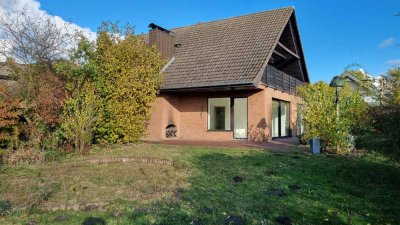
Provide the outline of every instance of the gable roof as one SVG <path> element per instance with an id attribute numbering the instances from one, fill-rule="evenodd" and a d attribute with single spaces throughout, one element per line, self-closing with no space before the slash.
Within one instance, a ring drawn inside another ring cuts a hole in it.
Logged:
<path id="1" fill-rule="evenodd" d="M 292 15 L 294 16 L 294 11 L 293 7 L 289 7 L 242 16 L 198 24 L 181 28 L 171 29 L 175 38 L 175 43 L 180 45 L 174 49 L 174 56 L 163 70 L 165 77 L 161 90 L 172 89 L 190 88 L 243 85 L 257 86 L 263 71 L 284 29 Z"/>

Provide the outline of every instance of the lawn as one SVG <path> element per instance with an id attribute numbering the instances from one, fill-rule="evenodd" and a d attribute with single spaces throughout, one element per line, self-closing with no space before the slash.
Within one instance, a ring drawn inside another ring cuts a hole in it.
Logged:
<path id="1" fill-rule="evenodd" d="M 295 150 L 291 153 L 283 153 L 245 148 L 220 148 L 156 145 L 144 143 L 93 149 L 90 156 L 65 158 L 61 161 L 37 165 L 13 167 L 2 167 L 0 171 L 0 200 L 11 200 L 14 209 L 11 215 L 0 217 L 0 224 L 169 224 L 173 225 L 186 224 L 202 225 L 213 224 L 400 224 L 400 165 L 374 154 L 364 154 L 356 156 L 347 156 L 311 155 Z M 87 160 L 106 157 L 140 157 L 161 158 L 175 161 L 174 165 L 150 164 L 134 162 L 95 164 Z"/>

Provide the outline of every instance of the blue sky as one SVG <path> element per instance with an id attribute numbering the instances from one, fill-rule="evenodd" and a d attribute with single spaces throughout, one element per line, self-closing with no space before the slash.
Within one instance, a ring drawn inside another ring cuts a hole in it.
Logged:
<path id="1" fill-rule="evenodd" d="M 176 27 L 241 15 L 288 6 L 295 6 L 296 13 L 310 78 L 312 82 L 323 80 L 329 82 L 334 75 L 340 74 L 347 65 L 354 63 L 361 64 L 366 71 L 374 76 L 382 74 L 394 65 L 400 65 L 400 16 L 395 16 L 400 10 L 400 0 L 309 0 L 305 1 L 295 0 L 226 0 L 222 1 L 214 0 L 197 1 L 185 0 L 149 0 L 145 1 L 109 0 L 86 1 L 78 0 L 40 0 L 40 9 L 44 10 L 53 15 L 57 15 L 82 27 L 86 27 L 95 31 L 100 23 L 105 20 L 118 21 L 122 24 L 129 23 L 135 27 L 136 33 L 148 32 L 148 23 L 153 22 L 168 29 Z"/>

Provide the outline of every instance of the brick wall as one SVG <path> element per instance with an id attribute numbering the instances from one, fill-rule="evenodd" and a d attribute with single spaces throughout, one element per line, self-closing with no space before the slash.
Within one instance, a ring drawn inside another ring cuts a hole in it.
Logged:
<path id="1" fill-rule="evenodd" d="M 301 98 L 297 96 L 282 92 L 283 91 L 276 90 L 266 87 L 265 90 L 266 102 L 267 106 L 266 111 L 267 119 L 269 128 L 271 128 L 272 118 L 271 119 L 272 111 L 272 99 L 276 99 L 290 102 L 290 124 L 291 134 L 294 138 L 296 136 L 297 126 L 297 104 L 301 103 Z M 269 133 L 272 130 L 270 129 L 269 129 Z M 270 134 L 268 135 L 271 136 Z"/>
<path id="2" fill-rule="evenodd" d="M 163 94 L 158 96 L 157 100 L 154 105 L 152 115 L 148 126 L 146 140 L 157 141 L 166 139 L 165 134 L 165 129 L 168 124 L 173 123 L 177 128 L 177 139 L 194 140 L 215 140 L 228 141 L 233 139 L 233 131 L 208 131 L 207 127 L 208 117 L 208 98 L 215 97 L 248 97 L 248 139 L 252 141 L 264 141 L 270 139 L 271 127 L 271 119 L 272 99 L 274 98 L 290 102 L 290 120 L 292 136 L 296 135 L 297 104 L 301 101 L 299 97 L 266 87 L 260 86 L 258 90 L 254 91 L 231 91 L 221 92 L 189 93 Z"/>

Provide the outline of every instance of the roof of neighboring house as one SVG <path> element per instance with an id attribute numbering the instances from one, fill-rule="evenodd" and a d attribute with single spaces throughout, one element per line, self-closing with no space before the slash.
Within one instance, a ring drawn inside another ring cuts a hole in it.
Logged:
<path id="1" fill-rule="evenodd" d="M 0 80 L 12 80 L 12 78 L 10 76 L 11 72 L 9 66 L 7 66 L 5 62 L 0 62 Z"/>
<path id="2" fill-rule="evenodd" d="M 11 76 L 11 68 L 4 62 L 0 62 L 0 85 L 4 85 L 12 89 L 15 89 L 13 88 L 16 83 L 15 78 Z"/>
<path id="3" fill-rule="evenodd" d="M 202 87 L 246 85 L 256 86 L 260 80 L 260 77 L 284 29 L 292 15 L 294 16 L 294 7 L 290 7 L 267 11 L 215 21 L 203 23 L 185 27 L 171 29 L 175 38 L 175 43 L 181 46 L 174 49 L 174 56 L 164 70 L 165 77 L 162 89 L 172 89 Z M 309 82 L 308 73 L 304 81 Z M 147 33 L 143 38 L 148 39 Z"/>
<path id="4" fill-rule="evenodd" d="M 343 74 L 345 75 L 342 75 L 345 80 L 351 85 L 351 88 L 356 89 L 360 88 L 364 88 L 370 90 L 370 91 L 374 89 L 374 86 L 372 85 L 368 85 L 368 83 L 364 83 L 365 79 L 364 81 L 359 79 L 359 78 L 351 74 L 347 73 Z"/>

